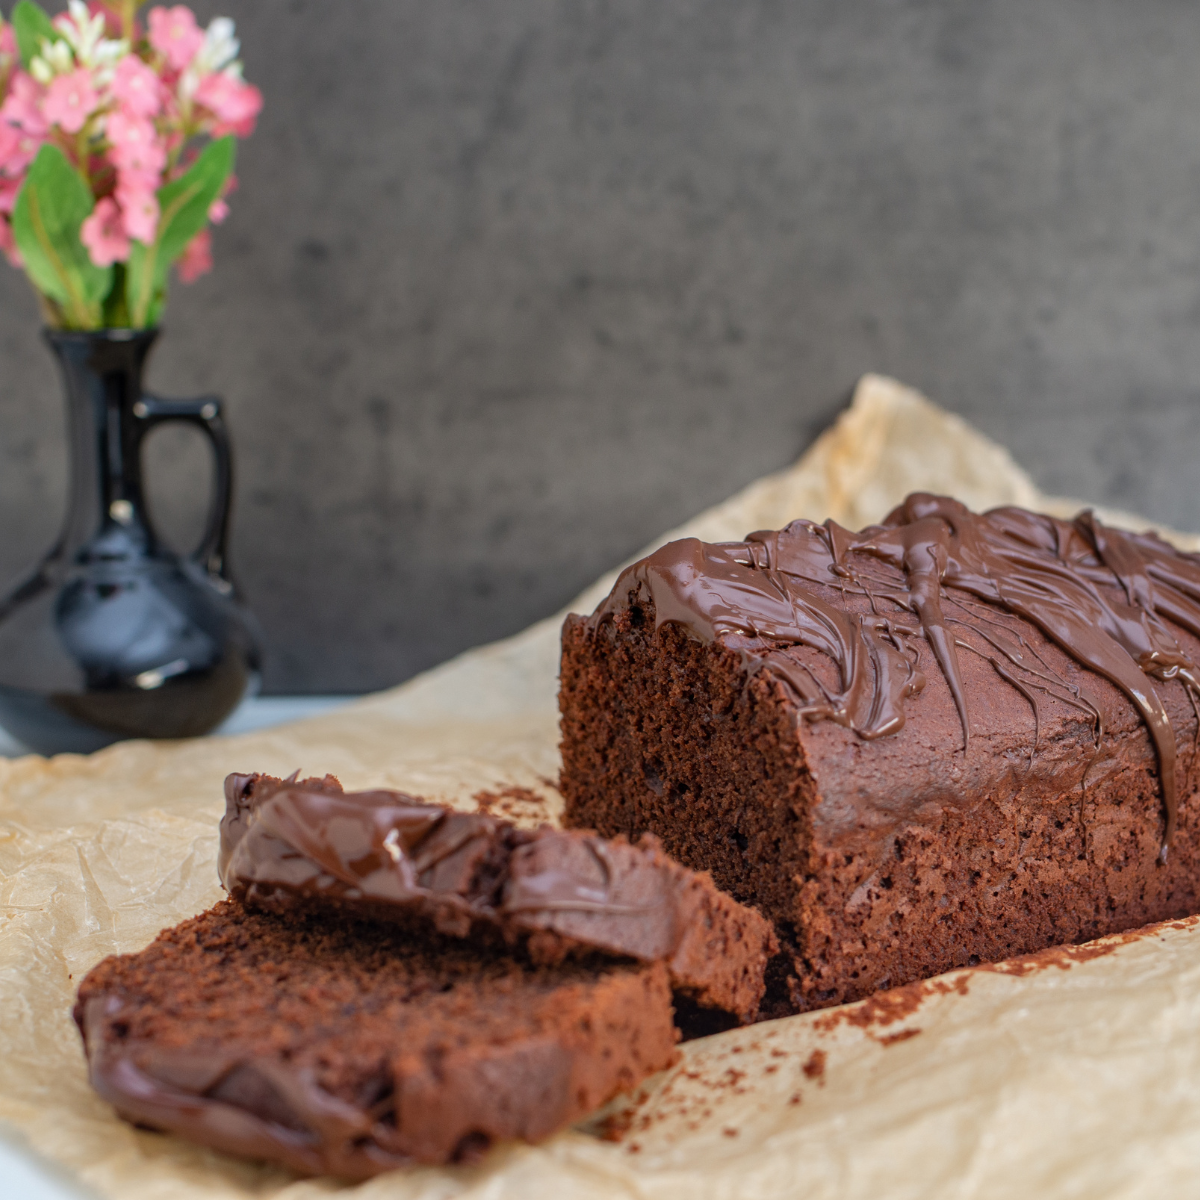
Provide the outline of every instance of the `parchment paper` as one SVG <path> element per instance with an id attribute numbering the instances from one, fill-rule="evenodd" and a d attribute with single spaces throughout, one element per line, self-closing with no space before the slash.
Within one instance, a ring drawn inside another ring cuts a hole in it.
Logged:
<path id="1" fill-rule="evenodd" d="M 0 762 L 0 1122 L 100 1194 L 126 1200 L 325 1196 L 336 1193 L 424 1200 L 447 1197 L 679 1200 L 777 1197 L 1163 1197 L 1200 1194 L 1200 925 L 1190 920 L 997 969 L 960 972 L 856 1005 L 753 1027 L 686 1045 L 682 1063 L 596 1119 L 539 1147 L 500 1146 L 477 1168 L 396 1172 L 353 1188 L 238 1162 L 122 1123 L 88 1088 L 83 1057 L 69 1014 L 76 982 L 104 955 L 141 949 L 157 932 L 218 900 L 215 859 L 222 779 L 229 770 L 333 772 L 349 787 L 390 785 L 469 808 L 479 797 L 527 822 L 558 814 L 555 692 L 560 616 L 333 714 L 242 737 L 175 743 L 127 742 L 94 755 Z M 1079 506 L 1042 496 L 1004 450 L 896 382 L 869 375 L 860 382 L 852 406 L 793 469 L 764 479 L 670 534 L 727 540 L 801 516 L 834 518 L 852 529 L 879 518 L 911 489 L 948 491 L 976 509 L 1011 502 L 1068 515 Z M 610 574 L 571 606 L 588 612 L 612 584 Z M 1179 545 L 1197 549 L 1198 538 L 1173 535 Z M 1113 523 L 1143 523 L 1108 512 Z"/>

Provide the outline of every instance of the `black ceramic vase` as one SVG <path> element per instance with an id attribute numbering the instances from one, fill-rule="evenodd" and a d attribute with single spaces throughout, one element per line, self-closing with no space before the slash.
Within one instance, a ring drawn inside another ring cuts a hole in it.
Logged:
<path id="1" fill-rule="evenodd" d="M 125 737 L 176 738 L 206 734 L 218 725 L 258 683 L 259 655 L 252 619 L 235 594 L 225 558 L 232 483 L 231 449 L 217 398 L 167 402 L 142 391 L 142 370 L 158 332 L 154 330 L 110 330 L 94 332 L 47 332 L 45 336 L 60 364 L 66 392 L 70 446 L 70 501 L 61 536 L 36 571 L 0 603 L 0 726 L 31 749 L 46 754 L 68 751 L 86 753 Z M 141 444 L 148 431 L 165 420 L 195 423 L 207 433 L 215 452 L 216 484 L 203 541 L 191 557 L 178 556 L 159 541 L 146 510 L 141 483 Z"/>

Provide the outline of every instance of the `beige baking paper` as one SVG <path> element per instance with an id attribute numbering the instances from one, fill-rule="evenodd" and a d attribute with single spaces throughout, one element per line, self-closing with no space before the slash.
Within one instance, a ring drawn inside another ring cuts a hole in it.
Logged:
<path id="1" fill-rule="evenodd" d="M 479 1168 L 395 1172 L 353 1189 L 242 1163 L 125 1125 L 90 1091 L 70 1009 L 77 980 L 105 954 L 140 949 L 162 928 L 200 911 L 220 897 L 214 866 L 222 779 L 229 770 L 335 772 L 348 787 L 390 785 L 467 807 L 484 791 L 523 819 L 553 818 L 558 809 L 555 699 L 559 616 L 512 639 L 476 650 L 409 683 L 320 718 L 252 735 L 181 743 L 125 743 L 89 757 L 0 761 L 0 1115 L 6 1130 L 101 1195 L 128 1200 L 354 1195 L 429 1200 L 447 1197 L 675 1200 L 784 1197 L 1168 1197 L 1200 1194 L 1200 931 L 1192 920 L 1100 946 L 1097 953 L 957 974 L 862 1005 L 765 1024 L 686 1045 L 681 1063 L 600 1121 L 535 1147 L 499 1146 Z M 669 535 L 727 540 L 801 516 L 834 518 L 853 529 L 878 518 L 912 489 L 947 491 L 978 509 L 1011 502 L 1068 514 L 1075 505 L 1042 497 L 1005 451 L 898 383 L 871 375 L 860 382 L 852 406 L 793 469 L 763 480 Z M 588 611 L 612 584 L 610 574 L 572 606 Z"/>

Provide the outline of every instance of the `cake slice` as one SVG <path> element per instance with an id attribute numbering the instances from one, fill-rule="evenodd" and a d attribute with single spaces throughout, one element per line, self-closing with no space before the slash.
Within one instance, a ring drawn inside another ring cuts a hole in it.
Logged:
<path id="1" fill-rule="evenodd" d="M 718 890 L 707 875 L 690 871 L 667 857 L 654 837 L 645 835 L 637 844 L 548 828 L 527 831 L 487 814 L 459 812 L 389 790 L 345 793 L 335 778 L 283 781 L 260 775 L 230 775 L 226 782 L 227 812 L 221 823 L 220 876 L 231 896 L 248 906 L 278 913 L 335 910 L 437 930 L 445 935 L 520 947 L 536 961 L 549 964 L 583 952 L 666 963 L 678 1001 L 727 1013 L 744 1022 L 755 1017 L 763 994 L 766 964 L 778 947 L 769 921 Z"/>
<path id="2" fill-rule="evenodd" d="M 73 1013 L 83 1035 L 92 1085 L 128 1120 L 230 1153 L 274 1161 L 300 1172 L 361 1179 L 401 1165 L 473 1162 L 496 1139 L 539 1141 L 674 1061 L 676 1040 L 665 964 L 569 959 L 552 966 L 460 939 L 328 915 L 283 919 L 227 901 L 161 935 L 141 953 L 108 958 L 86 975 Z"/>
<path id="3" fill-rule="evenodd" d="M 700 1033 L 755 1017 L 764 988 L 764 970 L 777 945 L 769 922 L 666 857 L 653 837 L 634 845 L 578 832 L 523 830 L 485 814 L 460 813 L 391 791 L 345 793 L 334 778 L 302 781 L 233 774 L 227 781 L 218 870 L 232 898 L 160 935 L 144 952 L 105 959 L 84 978 L 75 1007 L 93 1085 L 126 1119 L 225 1151 L 275 1161 L 300 1172 L 360 1179 L 400 1165 L 470 1162 L 497 1139 L 541 1140 L 673 1062 L 679 1022 Z"/>
<path id="4" fill-rule="evenodd" d="M 655 833 L 668 853 L 773 920 L 790 961 L 766 1007 L 772 1014 L 839 1003 L 978 961 L 992 961 L 1200 911 L 1200 805 L 1196 803 L 1200 627 L 1200 561 L 1154 537 L 1109 529 L 1088 512 L 1068 522 L 1010 507 L 978 516 L 945 496 L 913 495 L 882 523 L 858 532 L 802 521 L 734 543 L 673 542 L 626 570 L 594 615 L 568 617 L 563 632 L 560 696 L 565 822 L 610 836 Z"/>

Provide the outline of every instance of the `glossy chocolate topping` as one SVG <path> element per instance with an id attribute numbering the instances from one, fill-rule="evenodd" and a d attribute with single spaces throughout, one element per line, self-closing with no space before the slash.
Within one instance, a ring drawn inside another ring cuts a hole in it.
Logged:
<path id="1" fill-rule="evenodd" d="M 390 791 L 344 792 L 335 779 L 298 781 L 234 774 L 225 780 L 227 810 L 221 824 L 219 876 L 230 894 L 247 906 L 281 913 L 330 905 L 386 920 L 429 923 L 444 934 L 461 937 L 486 928 L 499 933 L 507 942 L 525 941 L 538 958 L 551 962 L 578 948 L 669 964 L 674 984 L 706 1006 L 722 1008 L 750 1020 L 761 998 L 766 959 L 777 950 L 769 922 L 664 855 L 650 835 L 636 845 L 583 832 L 551 829 L 521 830 L 486 814 L 457 812 Z M 708 948 L 723 947 L 723 961 L 708 961 Z"/>
<path id="2" fill-rule="evenodd" d="M 1068 522 L 1010 506 L 975 515 L 954 499 L 918 493 L 909 497 L 881 523 L 854 534 L 832 522 L 795 521 L 782 530 L 751 533 L 743 542 L 709 545 L 690 538 L 671 543 L 626 570 L 591 619 L 593 628 L 644 598 L 654 604 L 657 626 L 673 622 L 704 642 L 737 634 L 748 672 L 768 671 L 793 693 L 802 720 L 834 720 L 867 740 L 894 733 L 904 725 L 906 703 L 925 687 L 913 639 L 925 639 L 947 683 L 961 719 L 964 754 L 970 745 L 970 718 L 959 663 L 960 650 L 980 655 L 1028 701 L 1039 719 L 1039 696 L 1051 695 L 1090 714 L 1102 738 L 1103 711 L 1086 689 L 1054 672 L 1011 626 L 995 620 L 1000 611 L 1028 620 L 1088 670 L 1110 681 L 1131 700 L 1156 745 L 1165 813 L 1162 862 L 1174 831 L 1177 810 L 1176 737 L 1155 682 L 1178 679 L 1195 705 L 1200 686 L 1195 662 L 1179 647 L 1171 623 L 1200 637 L 1200 558 L 1177 551 L 1152 533 L 1132 534 L 1106 527 L 1087 511 Z M 822 652 L 836 664 L 841 686 L 833 689 L 783 650 L 797 644 Z M 869 598 L 869 614 L 849 612 L 837 604 L 837 593 Z"/>

